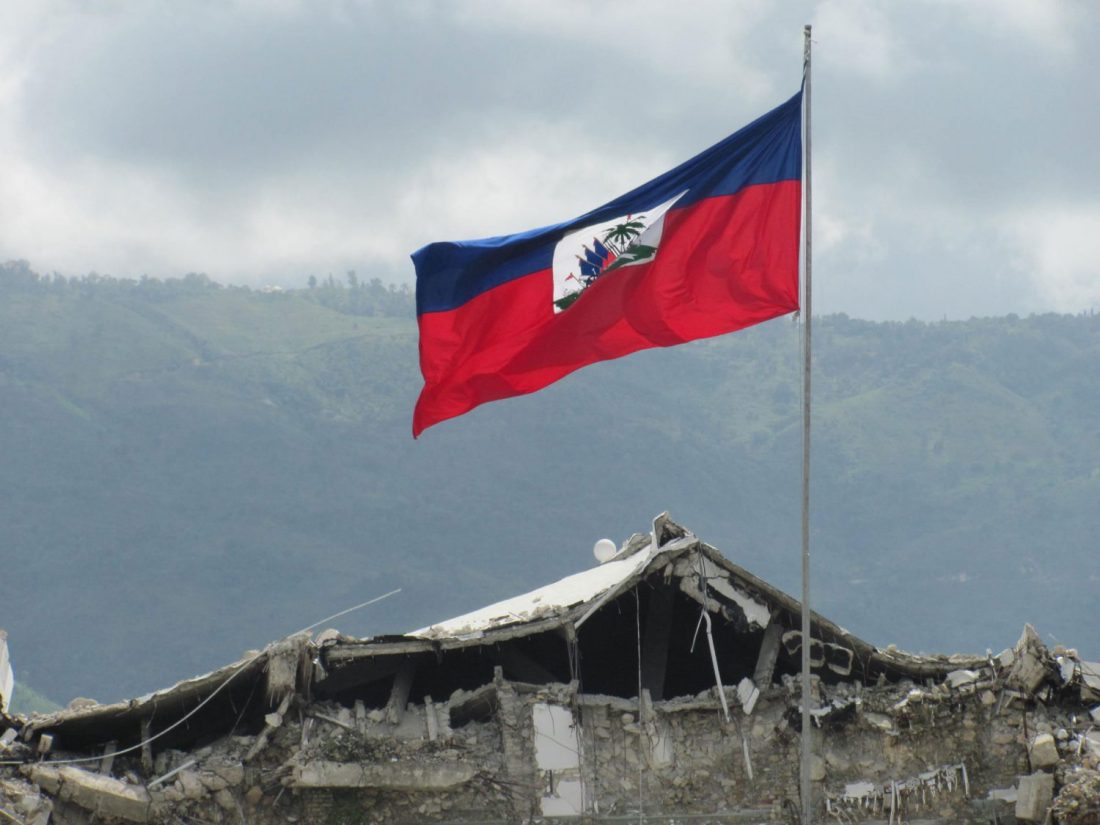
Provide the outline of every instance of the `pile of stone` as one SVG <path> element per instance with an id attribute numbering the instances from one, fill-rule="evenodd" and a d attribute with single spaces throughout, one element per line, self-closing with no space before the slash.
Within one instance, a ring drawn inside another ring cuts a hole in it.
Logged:
<path id="1" fill-rule="evenodd" d="M 0 825 L 88 825 L 92 823 L 252 823 L 256 825 L 369 823 L 611 821 L 754 822 L 787 818 L 804 803 L 839 821 L 1100 824 L 1100 667 L 1061 645 L 1049 650 L 1029 625 L 1014 647 L 995 656 L 926 656 L 878 648 L 815 614 L 808 640 L 796 628 L 801 606 L 661 516 L 650 535 L 629 540 L 615 561 L 479 611 L 399 637 L 353 640 L 332 632 L 293 635 L 221 669 L 137 699 L 106 706 L 78 699 L 64 712 L 26 719 L 0 715 Z M 810 653 L 812 730 L 803 732 L 798 664 L 804 643 Z M 808 734 L 813 751 L 811 800 L 799 799 L 799 741 Z"/>
<path id="2" fill-rule="evenodd" d="M 1068 766 L 1061 772 L 1062 787 L 1052 807 L 1055 820 L 1066 825 L 1100 825 L 1100 757 L 1089 756 L 1080 764 Z"/>

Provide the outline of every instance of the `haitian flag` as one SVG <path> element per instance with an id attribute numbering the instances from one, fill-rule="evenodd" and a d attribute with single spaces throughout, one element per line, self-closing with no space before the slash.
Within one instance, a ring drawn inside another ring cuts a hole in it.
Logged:
<path id="1" fill-rule="evenodd" d="M 801 122 L 802 92 L 689 161 L 620 197 L 570 221 L 517 234 L 472 241 L 431 243 L 414 253 L 421 368 L 425 383 L 414 412 L 413 435 L 489 401 L 534 392 L 586 365 L 653 347 L 662 347 L 731 332 L 799 309 L 798 265 L 801 215 Z"/>

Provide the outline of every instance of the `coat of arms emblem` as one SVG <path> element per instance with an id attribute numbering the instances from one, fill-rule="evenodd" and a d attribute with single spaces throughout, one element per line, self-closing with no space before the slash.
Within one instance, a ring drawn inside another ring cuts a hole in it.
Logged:
<path id="1" fill-rule="evenodd" d="M 562 312 L 579 300 L 583 293 L 599 279 L 622 267 L 646 263 L 655 257 L 661 240 L 665 214 L 686 192 L 681 193 L 643 214 L 629 214 L 576 230 L 564 236 L 555 249 L 553 260 L 554 289 L 553 300 L 555 313 Z"/>

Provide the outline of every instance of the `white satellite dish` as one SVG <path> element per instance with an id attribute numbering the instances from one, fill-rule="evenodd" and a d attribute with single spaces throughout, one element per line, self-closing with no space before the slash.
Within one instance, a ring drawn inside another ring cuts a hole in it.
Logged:
<path id="1" fill-rule="evenodd" d="M 603 538 L 596 542 L 593 549 L 593 553 L 597 561 L 602 564 L 610 560 L 618 553 L 618 549 L 615 543 L 611 539 Z"/>

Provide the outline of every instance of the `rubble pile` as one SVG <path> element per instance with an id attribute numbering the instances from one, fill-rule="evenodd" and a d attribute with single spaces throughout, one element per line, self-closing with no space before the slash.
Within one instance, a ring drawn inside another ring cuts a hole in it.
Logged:
<path id="1" fill-rule="evenodd" d="M 262 729 L 249 734 L 229 734 L 191 750 L 166 749 L 158 752 L 150 766 L 139 755 L 93 757 L 89 761 L 65 764 L 84 755 L 54 748 L 45 756 L 39 753 L 34 733 L 27 742 L 23 734 L 46 719 L 10 720 L 21 735 L 0 753 L 5 762 L 23 762 L 0 767 L 0 820 L 38 825 L 95 822 L 177 823 L 182 822 L 424 822 L 456 808 L 509 815 L 512 790 L 496 781 L 500 760 L 500 731 L 493 725 L 469 724 L 458 735 L 448 730 L 433 740 L 428 738 L 423 708 L 411 708 L 398 726 L 379 720 L 377 712 L 367 713 L 328 702 L 309 702 L 299 695 L 267 718 Z"/>
<path id="2" fill-rule="evenodd" d="M 1100 821 L 1100 757 L 1088 756 L 1082 763 L 1066 767 L 1061 773 L 1060 779 L 1062 786 L 1052 806 L 1052 811 L 1056 821 L 1070 825 L 1097 825 Z"/>
<path id="3" fill-rule="evenodd" d="M 618 559 L 538 591 L 404 636 L 357 640 L 333 632 L 288 638 L 223 669 L 129 702 L 101 706 L 84 699 L 50 716 L 0 717 L 0 824 L 42 825 L 226 823 L 476 823 L 637 821 L 784 822 L 797 818 L 801 690 L 796 668 L 802 645 L 795 601 L 733 565 L 672 522 L 657 522 L 652 534 L 627 541 Z M 1061 645 L 1049 650 L 1029 625 L 1011 650 L 980 656 L 919 656 L 870 645 L 816 615 L 811 634 L 813 783 L 816 817 L 846 822 L 1100 823 L 1100 667 Z"/>

